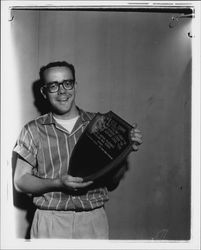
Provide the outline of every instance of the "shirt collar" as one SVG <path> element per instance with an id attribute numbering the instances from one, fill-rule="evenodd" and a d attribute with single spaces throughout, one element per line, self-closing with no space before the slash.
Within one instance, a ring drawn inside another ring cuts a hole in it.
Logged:
<path id="1" fill-rule="evenodd" d="M 82 123 L 86 123 L 90 121 L 92 118 L 87 114 L 88 113 L 78 107 L 77 108 L 79 112 L 80 118 L 82 122 Z M 55 124 L 56 122 L 53 116 L 52 112 L 49 112 L 44 118 L 43 122 L 41 123 L 45 125 Z"/>

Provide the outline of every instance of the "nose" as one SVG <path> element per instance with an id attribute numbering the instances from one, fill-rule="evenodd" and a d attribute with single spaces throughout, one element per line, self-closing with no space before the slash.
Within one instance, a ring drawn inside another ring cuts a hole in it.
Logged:
<path id="1" fill-rule="evenodd" d="M 60 93 L 58 94 L 62 93 L 60 94 L 65 93 L 66 90 L 64 88 L 62 82 L 61 84 L 60 82 L 59 87 L 58 93 Z"/>

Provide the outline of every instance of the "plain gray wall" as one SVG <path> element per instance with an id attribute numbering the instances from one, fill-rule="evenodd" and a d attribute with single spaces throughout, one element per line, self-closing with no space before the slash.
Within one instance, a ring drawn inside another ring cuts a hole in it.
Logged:
<path id="1" fill-rule="evenodd" d="M 78 84 L 78 91 L 77 102 L 80 107 L 90 111 L 106 112 L 112 110 L 132 124 L 135 120 L 143 134 L 143 143 L 139 151 L 129 156 L 129 170 L 117 189 L 110 194 L 110 200 L 106 205 L 110 228 L 110 239 L 144 239 L 161 238 L 162 232 L 166 233 L 166 239 L 190 239 L 190 176 L 191 168 L 190 164 L 191 86 L 191 39 L 187 34 L 190 30 L 191 19 L 181 19 L 173 29 L 169 28 L 169 24 L 174 13 L 137 12 L 133 11 L 108 11 L 22 10 L 13 10 L 14 19 L 12 23 L 12 27 L 20 79 L 19 89 L 21 90 L 21 112 L 20 117 L 22 126 L 39 114 L 34 104 L 34 99 L 32 89 L 33 82 L 37 80 L 40 67 L 52 61 L 59 60 L 67 60 L 75 65 Z M 21 208 L 17 206 L 18 236 L 24 237 L 28 224 L 26 218 L 26 207 Z"/>

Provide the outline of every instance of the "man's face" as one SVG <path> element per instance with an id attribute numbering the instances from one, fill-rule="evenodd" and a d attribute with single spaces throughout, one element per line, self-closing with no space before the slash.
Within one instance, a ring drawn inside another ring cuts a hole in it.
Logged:
<path id="1" fill-rule="evenodd" d="M 75 101 L 76 87 L 76 83 L 73 88 L 69 90 L 64 89 L 63 85 L 59 85 L 59 89 L 57 92 L 51 93 L 46 90 L 44 94 L 44 91 L 43 94 L 49 101 L 52 107 L 55 114 L 55 115 L 60 116 L 64 118 L 69 118 L 74 116 L 76 108 Z M 55 82 L 60 83 L 64 81 L 65 80 L 74 80 L 73 75 L 70 69 L 64 66 L 57 66 L 59 67 L 54 67 L 47 69 L 44 73 L 45 84 L 49 84 Z"/>

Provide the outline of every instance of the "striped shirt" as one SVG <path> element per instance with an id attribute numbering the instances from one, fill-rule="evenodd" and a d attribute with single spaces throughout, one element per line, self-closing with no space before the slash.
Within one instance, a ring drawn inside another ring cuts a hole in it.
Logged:
<path id="1" fill-rule="evenodd" d="M 17 141 L 14 151 L 27 161 L 33 168 L 33 174 L 38 177 L 51 179 L 60 177 L 67 174 L 71 153 L 79 138 L 88 124 L 95 114 L 83 111 L 84 110 L 79 109 L 80 115 L 70 135 L 67 130 L 55 121 L 52 112 L 39 117 L 31 121 L 24 126 Z M 108 192 L 106 187 L 95 187 L 91 190 L 87 190 L 79 194 L 75 195 L 65 192 L 49 192 L 37 197 L 33 197 L 33 201 L 36 206 L 41 209 L 56 210 L 86 211 L 96 209 L 94 208 L 102 207 L 108 199 Z"/>

